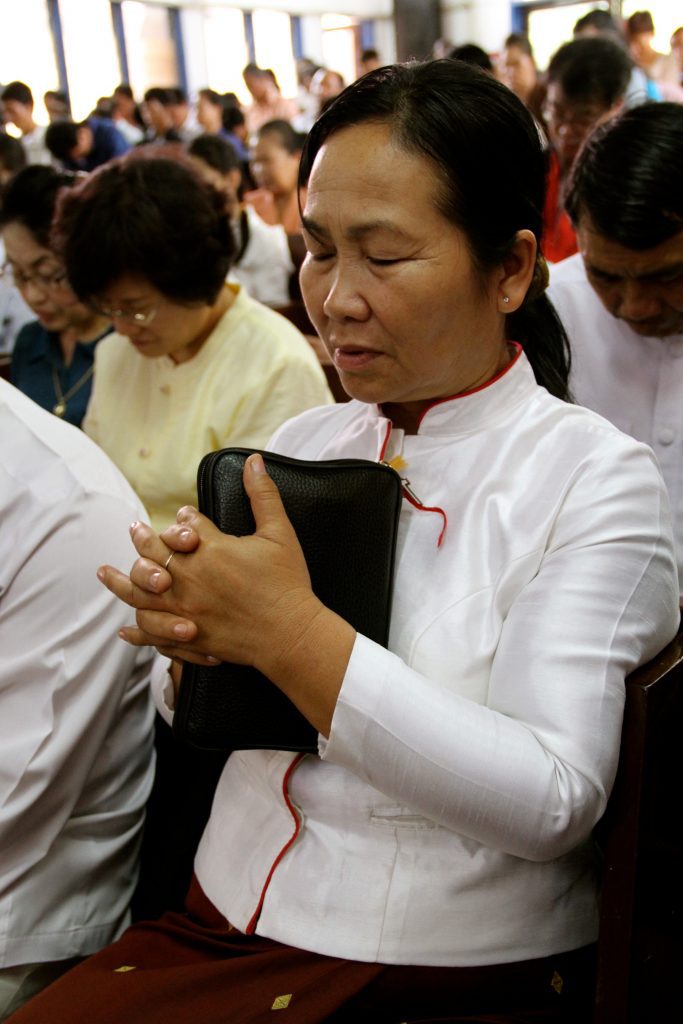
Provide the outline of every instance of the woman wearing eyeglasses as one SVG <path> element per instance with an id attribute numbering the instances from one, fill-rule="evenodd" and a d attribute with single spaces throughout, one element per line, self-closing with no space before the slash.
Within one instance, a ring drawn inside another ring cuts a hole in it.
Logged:
<path id="1" fill-rule="evenodd" d="M 205 453 L 230 445 L 262 447 L 277 426 L 303 410 L 332 401 L 322 369 L 309 344 L 287 320 L 249 297 L 239 286 L 225 282 L 236 249 L 222 195 L 201 180 L 190 164 L 179 158 L 139 152 L 102 169 L 64 197 L 56 230 L 69 278 L 77 294 L 113 324 L 115 333 L 99 347 L 96 362 L 96 381 L 83 429 L 110 455 L 142 499 L 154 524 L 161 527 L 174 518 L 177 506 L 196 500 L 196 474 L 199 461 Z"/>
<path id="2" fill-rule="evenodd" d="M 70 288 L 62 261 L 51 248 L 49 237 L 58 194 L 62 189 L 72 187 L 75 181 L 73 175 L 60 173 L 49 167 L 36 165 L 21 171 L 7 188 L 0 212 L 0 225 L 7 258 L 2 274 L 13 280 L 37 319 L 23 327 L 17 337 L 12 356 L 11 373 L 12 383 L 42 407 L 75 425 L 80 427 L 90 397 L 96 344 L 111 330 L 109 320 L 79 301 Z"/>

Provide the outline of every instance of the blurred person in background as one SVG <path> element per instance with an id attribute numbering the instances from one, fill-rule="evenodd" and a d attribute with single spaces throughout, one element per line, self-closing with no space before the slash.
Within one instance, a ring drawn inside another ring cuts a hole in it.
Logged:
<path id="1" fill-rule="evenodd" d="M 0 317 L 0 355 L 5 356 L 12 351 L 18 333 L 25 324 L 33 320 L 35 315 L 25 302 L 10 273 L 5 273 L 5 251 L 3 241 L 0 233 Z M 0 130 L 0 209 L 2 193 L 12 177 L 26 166 L 26 156 L 21 142 Z"/>
<path id="2" fill-rule="evenodd" d="M 563 185 L 582 143 L 598 124 L 616 114 L 623 104 L 633 64 L 625 50 L 607 37 L 579 38 L 563 45 L 552 57 L 546 73 L 547 89 L 544 117 L 551 145 L 544 219 L 543 251 L 549 262 L 557 262 L 577 252 L 578 248 L 574 229 L 563 205 Z"/>
<path id="3" fill-rule="evenodd" d="M 678 28 L 673 32 L 670 43 L 671 51 L 676 57 L 678 63 L 679 79 L 679 84 L 683 85 L 683 26 Z"/>
<path id="4" fill-rule="evenodd" d="M 143 148 L 103 169 L 63 196 L 56 230 L 68 275 L 78 296 L 112 322 L 115 333 L 98 346 L 93 391 L 83 428 L 110 456 L 142 499 L 153 523 L 163 526 L 173 519 L 179 506 L 197 501 L 196 474 L 202 455 L 230 445 L 262 448 L 277 425 L 305 409 L 331 401 L 324 374 L 308 342 L 286 319 L 252 299 L 239 285 L 225 282 L 236 250 L 224 197 L 202 179 L 186 157 L 160 157 Z"/>
<path id="5" fill-rule="evenodd" d="M 24 82 L 14 81 L 4 87 L 1 96 L 5 121 L 13 124 L 21 133 L 21 141 L 26 153 L 28 164 L 44 164 L 48 165 L 52 163 L 52 156 L 45 142 L 46 127 L 37 124 L 33 117 L 34 105 L 33 95 L 30 89 Z"/>
<path id="6" fill-rule="evenodd" d="M 68 97 L 65 92 L 58 90 L 49 90 L 44 93 L 43 101 L 47 111 L 50 122 L 61 120 L 71 120 L 71 109 Z"/>
<path id="7" fill-rule="evenodd" d="M 150 87 L 144 94 L 142 109 L 144 117 L 148 126 L 148 132 L 145 141 L 152 144 L 179 143 L 183 140 L 175 127 L 173 114 L 174 100 L 170 90 L 160 87 Z"/>
<path id="8" fill-rule="evenodd" d="M 366 74 L 385 65 L 384 64 L 377 49 L 373 48 L 367 48 L 361 51 L 359 62 L 362 75 Z"/>
<path id="9" fill-rule="evenodd" d="M 192 108 L 185 90 L 177 86 L 166 89 L 169 99 L 169 105 L 173 128 L 184 143 L 188 143 L 203 132 L 198 123 L 195 112 Z"/>
<path id="10" fill-rule="evenodd" d="M 132 89 L 129 85 L 122 83 L 115 88 L 112 97 L 114 104 L 113 119 L 118 129 L 132 147 L 143 141 L 146 127 L 141 111 L 134 97 Z"/>
<path id="11" fill-rule="evenodd" d="M 89 172 L 113 159 L 126 153 L 131 147 L 109 118 L 92 116 L 81 122 L 65 121 L 53 122 L 46 131 L 45 140 L 49 150 L 65 170 Z"/>
<path id="12" fill-rule="evenodd" d="M 493 74 L 494 68 L 489 54 L 479 46 L 473 43 L 468 43 L 459 45 L 453 47 L 448 55 L 448 59 L 460 60 L 478 67 L 490 74 Z"/>
<path id="13" fill-rule="evenodd" d="M 296 63 L 296 69 L 298 88 L 296 100 L 298 108 L 298 112 L 291 122 L 297 131 L 308 132 L 317 117 L 319 104 L 312 91 L 312 78 L 319 69 L 319 65 L 309 58 L 299 58 Z"/>
<path id="14" fill-rule="evenodd" d="M 189 144 L 188 153 L 203 177 L 223 195 L 234 235 L 236 250 L 229 276 L 244 286 L 252 298 L 267 305 L 275 307 L 288 305 L 290 299 L 289 282 L 295 269 L 284 228 L 280 225 L 267 225 L 250 205 L 242 204 L 242 169 L 239 157 L 229 142 L 217 135 L 198 136 Z"/>
<path id="15" fill-rule="evenodd" d="M 313 76 L 311 83 L 311 91 L 318 103 L 318 113 L 322 113 L 337 96 L 344 90 L 345 86 L 344 78 L 339 72 L 324 68 L 319 68 Z"/>
<path id="16" fill-rule="evenodd" d="M 295 130 L 288 121 L 276 120 L 264 124 L 258 132 L 250 167 L 259 188 L 247 193 L 244 198 L 267 224 L 281 224 L 288 234 L 299 234 L 301 229 L 298 195 L 298 169 L 305 136 Z"/>
<path id="17" fill-rule="evenodd" d="M 601 9 L 594 9 L 576 21 L 573 30 L 574 39 L 602 36 L 610 39 L 625 50 L 629 49 L 624 32 L 618 23 L 608 11 Z M 624 100 L 624 106 L 629 107 L 650 100 L 658 101 L 662 99 L 661 91 L 655 82 L 635 63 L 631 71 L 631 76 Z"/>
<path id="18" fill-rule="evenodd" d="M 664 54 L 655 50 L 653 44 L 655 29 L 652 14 L 648 10 L 635 12 L 626 20 L 626 34 L 631 53 L 636 64 L 644 70 L 660 87 L 663 99 L 681 102 L 683 98 L 683 91 L 680 86 L 680 67 L 675 53 Z"/>
<path id="19" fill-rule="evenodd" d="M 520 33 L 511 33 L 505 40 L 499 67 L 500 78 L 521 100 L 530 111 L 537 122 L 545 129 L 543 118 L 543 106 L 545 98 L 545 89 L 539 77 L 532 47 L 527 35 Z"/>
<path id="20" fill-rule="evenodd" d="M 281 120 L 290 121 L 297 116 L 298 109 L 296 101 L 288 99 L 282 96 L 277 80 L 272 70 L 259 68 L 256 64 L 249 63 L 243 71 L 243 77 L 245 84 L 253 99 L 253 104 L 246 109 L 245 113 L 249 135 L 253 136 L 266 123 L 273 120 Z"/>
<path id="21" fill-rule="evenodd" d="M 68 283 L 63 263 L 51 246 L 50 235 L 58 194 L 74 185 L 74 177 L 46 167 L 34 166 L 21 171 L 7 186 L 0 212 L 0 229 L 6 252 L 6 271 L 37 318 L 19 331 L 14 347 L 11 368 L 12 383 L 42 407 L 76 426 L 81 424 L 91 391 L 95 350 L 99 341 L 111 329 L 108 321 L 77 300 Z"/>

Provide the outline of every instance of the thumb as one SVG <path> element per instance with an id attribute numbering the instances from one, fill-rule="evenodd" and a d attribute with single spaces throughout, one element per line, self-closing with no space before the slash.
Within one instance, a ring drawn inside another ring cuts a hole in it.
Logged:
<path id="1" fill-rule="evenodd" d="M 297 540 L 294 531 L 285 511 L 278 488 L 267 472 L 262 456 L 254 453 L 246 460 L 243 475 L 244 488 L 250 500 L 256 527 L 256 533 L 274 540 L 285 542 L 291 537 Z"/>

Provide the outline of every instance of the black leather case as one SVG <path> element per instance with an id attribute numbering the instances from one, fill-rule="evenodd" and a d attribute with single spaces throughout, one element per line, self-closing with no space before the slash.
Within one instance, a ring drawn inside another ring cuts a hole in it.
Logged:
<path id="1" fill-rule="evenodd" d="M 269 475 L 276 483 L 306 558 L 314 592 L 322 602 L 352 624 L 357 631 L 385 647 L 388 639 L 394 559 L 402 490 L 399 475 L 388 466 L 361 460 L 303 461 L 262 451 Z M 230 750 L 254 748 L 317 752 L 317 732 L 276 686 L 253 668 L 226 663 L 208 668 L 185 664 L 173 725 L 176 736 L 201 748 Z M 199 507 L 223 532 L 238 536 L 252 534 L 255 528 L 250 504 L 241 482 L 245 460 L 254 450 L 231 448 L 207 455 L 200 464 L 198 475 Z"/>

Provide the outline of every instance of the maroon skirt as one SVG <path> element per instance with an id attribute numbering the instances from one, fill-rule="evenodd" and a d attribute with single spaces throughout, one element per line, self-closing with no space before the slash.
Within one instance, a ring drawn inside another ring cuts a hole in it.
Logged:
<path id="1" fill-rule="evenodd" d="M 592 1018 L 594 946 L 533 961 L 470 968 L 421 967 L 365 963 L 324 956 L 237 931 L 210 903 L 195 880 L 189 890 L 184 914 L 168 913 L 157 921 L 136 923 L 116 942 L 65 974 L 8 1019 L 13 1024 L 263 1024 L 309 1024 L 371 1021 L 375 1024 L 446 1022 L 489 1024 L 572 1024 Z"/>

